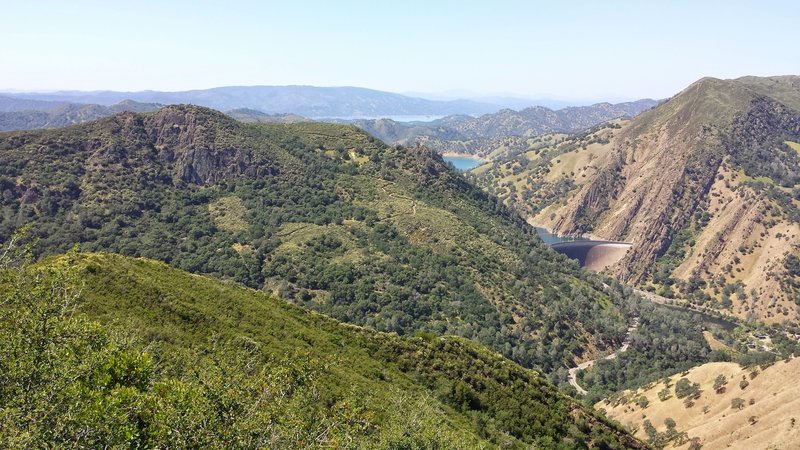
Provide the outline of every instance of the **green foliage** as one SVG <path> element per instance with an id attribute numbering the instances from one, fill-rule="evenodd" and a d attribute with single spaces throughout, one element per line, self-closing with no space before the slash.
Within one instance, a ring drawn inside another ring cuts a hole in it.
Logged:
<path id="1" fill-rule="evenodd" d="M 332 446 L 345 445 L 368 435 L 373 426 L 355 396 L 325 405 L 320 403 L 315 377 L 327 368 L 312 360 L 295 357 L 278 361 L 265 361 L 252 345 L 218 342 L 215 354 L 186 354 L 195 369 L 178 377 L 169 375 L 157 367 L 151 354 L 142 350 L 142 345 L 74 312 L 81 291 L 75 252 L 51 264 L 29 269 L 23 266 L 2 268 L 4 301 L 0 309 L 0 420 L 0 445 L 4 448 L 103 448 L 196 448 Z"/>
<path id="2" fill-rule="evenodd" d="M 480 347 L 458 338 L 403 338 L 345 325 L 285 303 L 258 292 L 181 272 L 156 262 L 111 255 L 78 255 L 74 253 L 31 267 L 6 263 L 2 272 L 5 303 L 0 307 L 0 377 L 0 423 L 3 447 L 232 448 L 346 447 L 351 448 L 470 448 L 499 445 L 520 449 L 544 439 L 562 446 L 585 448 L 604 442 L 610 449 L 639 445 L 616 427 L 559 392 L 542 377 Z"/>
<path id="3" fill-rule="evenodd" d="M 679 432 L 677 429 L 677 424 L 674 419 L 668 417 L 663 421 L 667 429 L 663 432 L 658 432 L 649 419 L 645 419 L 643 422 L 644 431 L 648 437 L 647 442 L 656 448 L 664 448 L 671 443 L 676 447 L 684 445 L 690 441 L 687 432 Z"/>
<path id="4" fill-rule="evenodd" d="M 763 177 L 781 186 L 792 188 L 800 182 L 800 174 L 797 169 L 800 164 L 800 157 L 795 149 L 784 142 L 798 138 L 798 124 L 800 124 L 800 117 L 790 109 L 774 100 L 762 98 L 753 101 L 750 110 L 735 121 L 731 131 L 725 142 L 736 164 L 743 168 L 745 174 L 750 177 Z M 763 124 L 769 124 L 768 128 Z"/>
<path id="5" fill-rule="evenodd" d="M 588 348 L 612 346 L 625 335 L 624 294 L 616 287 L 605 293 L 604 279 L 587 273 L 546 248 L 522 219 L 448 168 L 438 155 L 424 149 L 385 146 L 352 127 L 320 123 L 284 124 L 243 124 L 208 109 L 174 105 L 149 114 L 127 114 L 61 130 L 10 133 L 0 136 L 0 239 L 5 239 L 19 226 L 32 222 L 31 234 L 40 238 L 39 255 L 61 253 L 77 242 L 87 251 L 106 251 L 158 259 L 185 270 L 240 282 L 250 287 L 272 291 L 293 302 L 347 322 L 406 335 L 422 331 L 463 336 L 480 342 L 522 364 L 549 372 L 569 365 Z"/>
<path id="6" fill-rule="evenodd" d="M 686 378 L 681 378 L 676 382 L 675 387 L 675 396 L 680 399 L 684 398 L 693 399 L 699 398 L 701 392 L 700 387 L 698 383 L 692 383 Z"/>
<path id="7" fill-rule="evenodd" d="M 703 213 L 700 220 L 691 220 L 684 227 L 677 231 L 671 240 L 668 249 L 656 261 L 650 272 L 653 281 L 660 286 L 659 294 L 669 298 L 674 298 L 674 293 L 671 286 L 674 282 L 672 274 L 688 255 L 695 243 L 695 239 L 701 229 L 702 220 L 708 215 Z"/>
<path id="8" fill-rule="evenodd" d="M 640 317 L 639 325 L 633 334 L 631 343 L 626 352 L 620 353 L 612 360 L 599 359 L 590 370 L 585 371 L 582 383 L 589 391 L 589 401 L 596 401 L 608 396 L 615 391 L 636 388 L 687 369 L 707 361 L 710 349 L 702 334 L 703 326 L 702 318 L 689 312 L 647 303 L 632 303 L 632 313 Z"/>
<path id="9" fill-rule="evenodd" d="M 728 383 L 727 377 L 724 376 L 726 375 L 720 374 L 715 379 L 713 386 L 714 390 L 719 394 L 725 392 L 725 387 Z"/>

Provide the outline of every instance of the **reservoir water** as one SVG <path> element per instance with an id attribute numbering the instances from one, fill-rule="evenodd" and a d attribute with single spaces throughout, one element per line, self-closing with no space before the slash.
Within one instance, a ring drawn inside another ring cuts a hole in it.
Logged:
<path id="1" fill-rule="evenodd" d="M 539 227 L 534 227 L 537 233 L 544 243 L 550 245 L 563 242 L 585 241 L 589 239 L 582 236 L 563 236 L 551 233 L 547 229 Z"/>
<path id="2" fill-rule="evenodd" d="M 583 267 L 595 271 L 600 271 L 622 259 L 631 247 L 631 243 L 601 240 L 592 240 L 582 236 L 564 236 L 551 233 L 543 228 L 535 227 L 536 231 L 545 244 L 549 245 L 554 250 L 565 255 L 569 258 L 577 260 Z"/>
<path id="3" fill-rule="evenodd" d="M 397 122 L 402 122 L 406 123 L 415 122 L 431 122 L 446 117 L 445 115 L 393 115 L 377 116 L 356 115 L 352 116 L 311 117 L 312 120 L 322 121 L 331 120 L 354 121 L 361 120 L 369 120 L 388 119 Z"/>
<path id="4" fill-rule="evenodd" d="M 484 161 L 479 159 L 465 157 L 443 156 L 444 160 L 453 164 L 454 167 L 460 171 L 467 171 L 484 163 Z"/>

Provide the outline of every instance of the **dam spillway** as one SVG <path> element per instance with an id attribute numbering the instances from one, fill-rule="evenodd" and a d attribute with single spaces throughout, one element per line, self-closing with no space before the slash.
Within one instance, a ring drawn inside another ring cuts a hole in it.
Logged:
<path id="1" fill-rule="evenodd" d="M 613 241 L 587 240 L 579 240 L 581 241 L 563 242 L 555 243 L 550 245 L 554 250 L 572 259 L 577 259 L 582 266 L 595 271 L 600 271 L 622 259 L 633 244 L 623 242 Z"/>

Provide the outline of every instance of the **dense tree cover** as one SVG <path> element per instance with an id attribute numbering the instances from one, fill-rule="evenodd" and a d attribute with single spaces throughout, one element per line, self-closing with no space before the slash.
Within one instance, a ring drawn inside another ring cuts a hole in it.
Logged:
<path id="1" fill-rule="evenodd" d="M 431 421 L 430 405 L 419 405 L 420 423 L 431 428 L 397 440 L 389 426 L 386 434 L 380 435 L 357 397 L 344 397 L 328 404 L 320 402 L 318 376 L 329 368 L 317 360 L 302 356 L 273 360 L 266 358 L 255 344 L 245 339 L 237 341 L 215 341 L 212 353 L 188 351 L 180 355 L 193 370 L 171 375 L 145 344 L 74 313 L 81 296 L 75 253 L 54 263 L 33 269 L 17 266 L 7 257 L 0 261 L 4 296 L 0 311 L 0 444 L 4 448 L 278 448 L 360 446 L 374 440 L 391 446 L 404 440 L 423 445 L 428 444 L 458 447 L 467 440 L 448 441 L 438 437 L 440 423 Z M 405 411 L 389 411 L 398 419 Z"/>
<path id="2" fill-rule="evenodd" d="M 604 288 L 602 278 L 584 273 L 576 264 L 548 250 L 520 217 L 449 169 L 438 155 L 421 148 L 387 147 L 354 128 L 328 124 L 243 124 L 207 109 L 179 105 L 148 114 L 125 114 L 63 130 L 0 134 L 0 239 L 29 222 L 44 254 L 62 252 L 78 241 L 86 251 L 110 251 L 158 259 L 191 272 L 208 274 L 268 290 L 307 307 L 353 323 L 405 334 L 426 331 L 470 337 L 525 365 L 549 371 L 569 365 L 589 347 L 606 348 L 619 344 L 626 329 L 621 290 Z"/>
<path id="3" fill-rule="evenodd" d="M 583 377 L 581 383 L 589 392 L 587 396 L 588 401 L 595 402 L 617 391 L 638 387 L 709 361 L 711 351 L 701 332 L 705 327 L 702 317 L 689 311 L 684 311 L 648 303 L 638 303 L 634 307 L 640 318 L 639 325 L 633 334 L 630 346 L 626 352 L 618 354 L 617 359 L 597 361 L 591 369 L 580 373 Z"/>
<path id="4" fill-rule="evenodd" d="M 543 378 L 467 340 L 429 336 L 405 338 L 346 325 L 248 289 L 179 271 L 157 262 L 111 255 L 71 253 L 31 267 L 4 258 L 0 272 L 3 303 L 0 309 L 0 443 L 5 448 L 57 447 L 62 448 L 112 447 L 119 448 L 470 448 L 502 446 L 507 448 L 625 448 L 642 446 L 626 433 L 559 392 Z"/>
<path id="5" fill-rule="evenodd" d="M 788 140 L 797 140 L 800 136 L 800 116 L 797 112 L 774 100 L 765 98 L 756 98 L 747 112 L 736 119 L 725 137 L 724 142 L 737 167 L 741 167 L 746 175 L 754 178 L 764 177 L 781 186 L 791 188 L 800 183 L 800 154 L 784 142 Z"/>

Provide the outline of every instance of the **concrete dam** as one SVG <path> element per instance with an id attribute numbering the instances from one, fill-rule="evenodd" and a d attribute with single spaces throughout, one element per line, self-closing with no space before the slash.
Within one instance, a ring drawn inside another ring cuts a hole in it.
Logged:
<path id="1" fill-rule="evenodd" d="M 582 266 L 594 271 L 600 271 L 622 259 L 633 244 L 623 242 L 613 241 L 587 240 L 577 240 L 579 241 L 562 242 L 551 244 L 551 248 L 563 254 L 572 259 L 577 259 Z"/>

